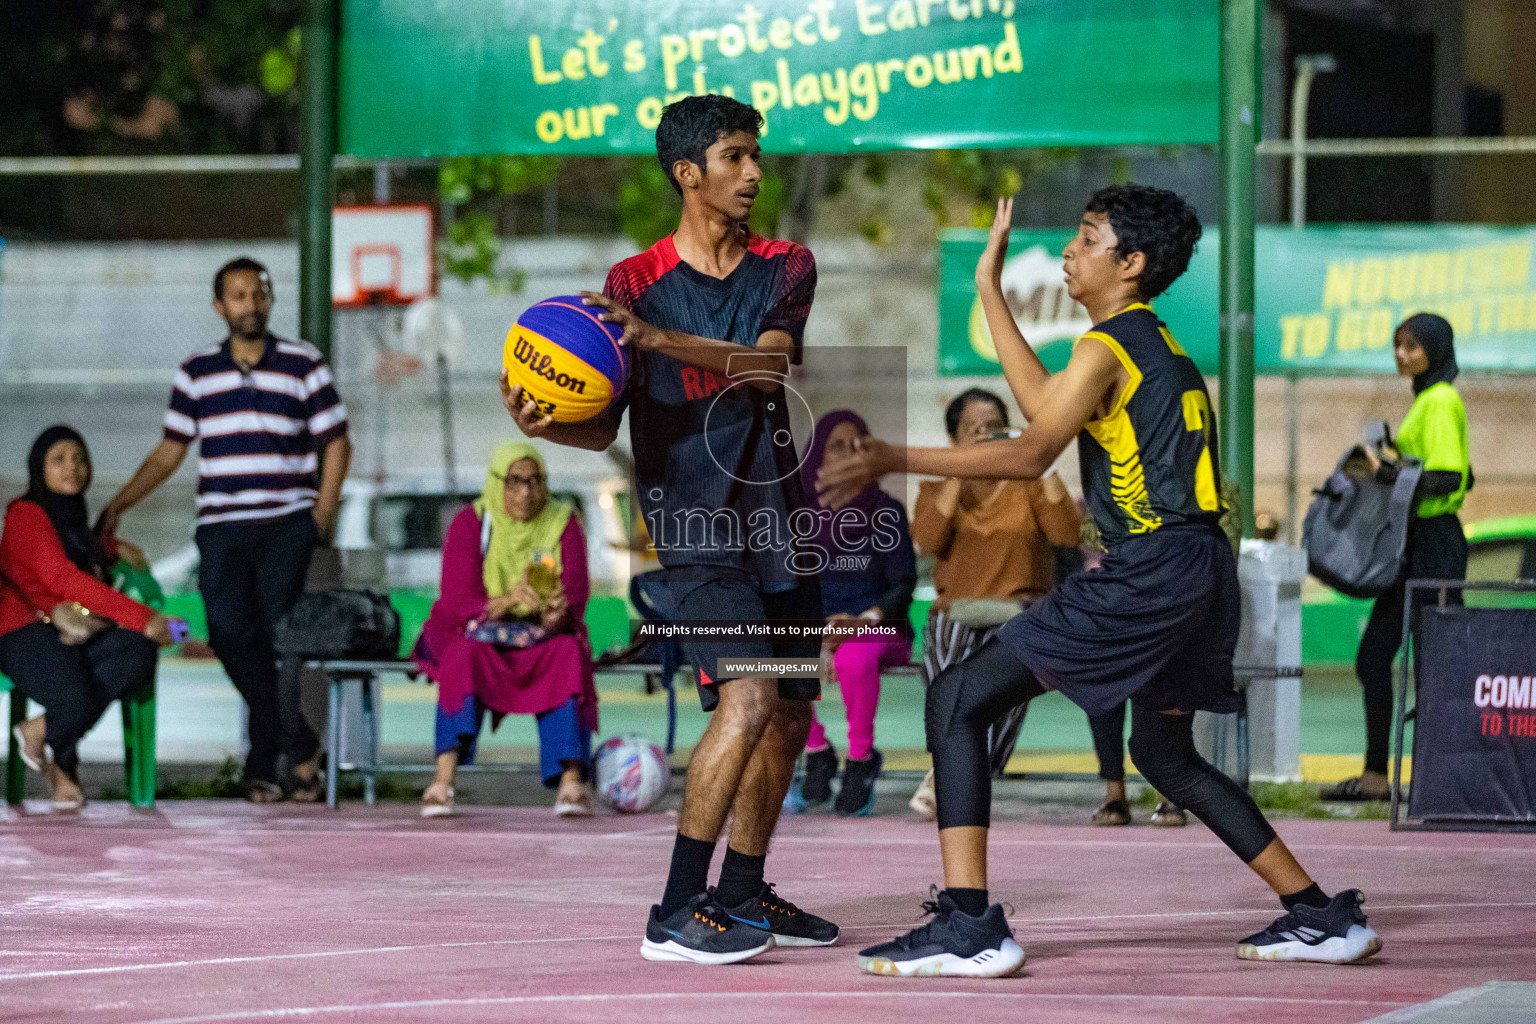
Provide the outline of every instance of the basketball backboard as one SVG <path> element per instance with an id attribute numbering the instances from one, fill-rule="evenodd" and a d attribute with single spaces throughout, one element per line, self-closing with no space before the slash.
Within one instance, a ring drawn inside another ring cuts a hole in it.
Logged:
<path id="1" fill-rule="evenodd" d="M 405 305 L 435 293 L 433 215 L 428 205 L 361 205 L 337 207 L 333 210 L 332 241 L 332 303 L 338 306 Z"/>

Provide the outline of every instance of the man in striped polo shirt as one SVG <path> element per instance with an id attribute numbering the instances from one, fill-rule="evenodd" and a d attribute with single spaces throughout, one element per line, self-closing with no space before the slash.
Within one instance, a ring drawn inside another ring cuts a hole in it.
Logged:
<path id="1" fill-rule="evenodd" d="M 250 750 L 243 773 L 248 795 L 256 803 L 281 799 L 278 758 L 286 754 L 294 799 L 318 799 L 318 740 L 297 709 L 279 698 L 272 629 L 302 593 L 313 546 L 331 537 L 351 452 L 345 411 L 319 351 L 308 344 L 280 339 L 266 331 L 272 300 L 271 276 L 261 264 L 243 257 L 225 264 L 214 276 L 214 309 L 230 327 L 226 341 L 186 358 L 176 376 L 161 441 L 103 512 L 97 531 L 113 532 L 120 516 L 176 472 L 194 439 L 201 437 L 196 538 L 201 558 L 199 581 L 213 649 L 249 707 Z"/>

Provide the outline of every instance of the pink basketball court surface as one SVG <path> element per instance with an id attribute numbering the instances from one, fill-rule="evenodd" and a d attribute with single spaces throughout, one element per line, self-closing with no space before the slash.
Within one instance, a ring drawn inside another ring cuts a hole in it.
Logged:
<path id="1" fill-rule="evenodd" d="M 896 815 L 853 821 L 821 816 L 786 819 L 769 862 L 770 876 L 795 901 L 843 924 L 844 940 L 833 948 L 777 951 L 725 969 L 644 962 L 637 951 L 648 905 L 659 895 L 675 822 L 663 814 L 558 822 L 547 809 L 470 807 L 455 819 L 421 821 L 412 806 L 254 808 L 233 802 L 166 802 L 148 814 L 100 803 L 76 817 L 0 812 L 0 1021 L 104 1024 L 281 1020 L 462 1022 L 635 1020 L 684 1021 L 1048 1021 L 1054 1024 L 1301 1020 L 1321 1024 L 1367 1021 L 1486 981 L 1536 981 L 1536 842 L 1529 836 L 1390 833 L 1383 822 L 1289 821 L 1279 830 L 1326 887 L 1359 886 L 1386 947 L 1374 961 L 1351 967 L 1252 964 L 1234 959 L 1234 942 L 1277 916 L 1276 903 L 1202 826 L 1170 831 L 1001 821 L 992 835 L 994 895 L 1014 905 L 1013 922 L 1030 957 L 1024 975 L 996 982 L 884 978 L 857 972 L 855 951 L 911 927 L 938 868 L 933 828 Z"/>

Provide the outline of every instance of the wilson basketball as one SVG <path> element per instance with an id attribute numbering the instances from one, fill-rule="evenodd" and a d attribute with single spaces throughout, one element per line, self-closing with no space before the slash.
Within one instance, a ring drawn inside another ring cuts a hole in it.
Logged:
<path id="1" fill-rule="evenodd" d="M 560 423 L 582 422 L 602 412 L 623 390 L 628 379 L 629 351 L 618 344 L 622 328 L 599 319 L 600 308 L 583 305 L 580 296 L 557 296 L 540 302 L 525 310 L 510 330 L 505 341 L 503 357 L 511 385 L 521 385 L 542 411 Z"/>

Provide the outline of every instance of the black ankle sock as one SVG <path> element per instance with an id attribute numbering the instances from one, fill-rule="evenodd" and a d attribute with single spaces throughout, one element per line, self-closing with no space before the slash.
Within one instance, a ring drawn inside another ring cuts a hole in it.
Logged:
<path id="1" fill-rule="evenodd" d="M 687 904 L 689 900 L 706 889 L 709 867 L 715 843 L 691 838 L 679 833 L 676 838 L 667 883 L 660 905 L 659 918 L 664 919 Z"/>
<path id="2" fill-rule="evenodd" d="M 1306 888 L 1295 893 L 1280 896 L 1281 903 L 1288 912 L 1299 905 L 1305 905 L 1317 908 L 1327 907 L 1331 900 L 1315 882 Z"/>
<path id="3" fill-rule="evenodd" d="M 944 890 L 961 912 L 972 917 L 978 917 L 984 915 L 990 904 L 988 890 L 973 888 L 951 888 Z"/>
<path id="4" fill-rule="evenodd" d="M 763 885 L 765 856 L 752 856 L 741 853 L 728 846 L 723 859 L 716 896 L 718 902 L 724 907 L 732 908 L 759 894 Z"/>

